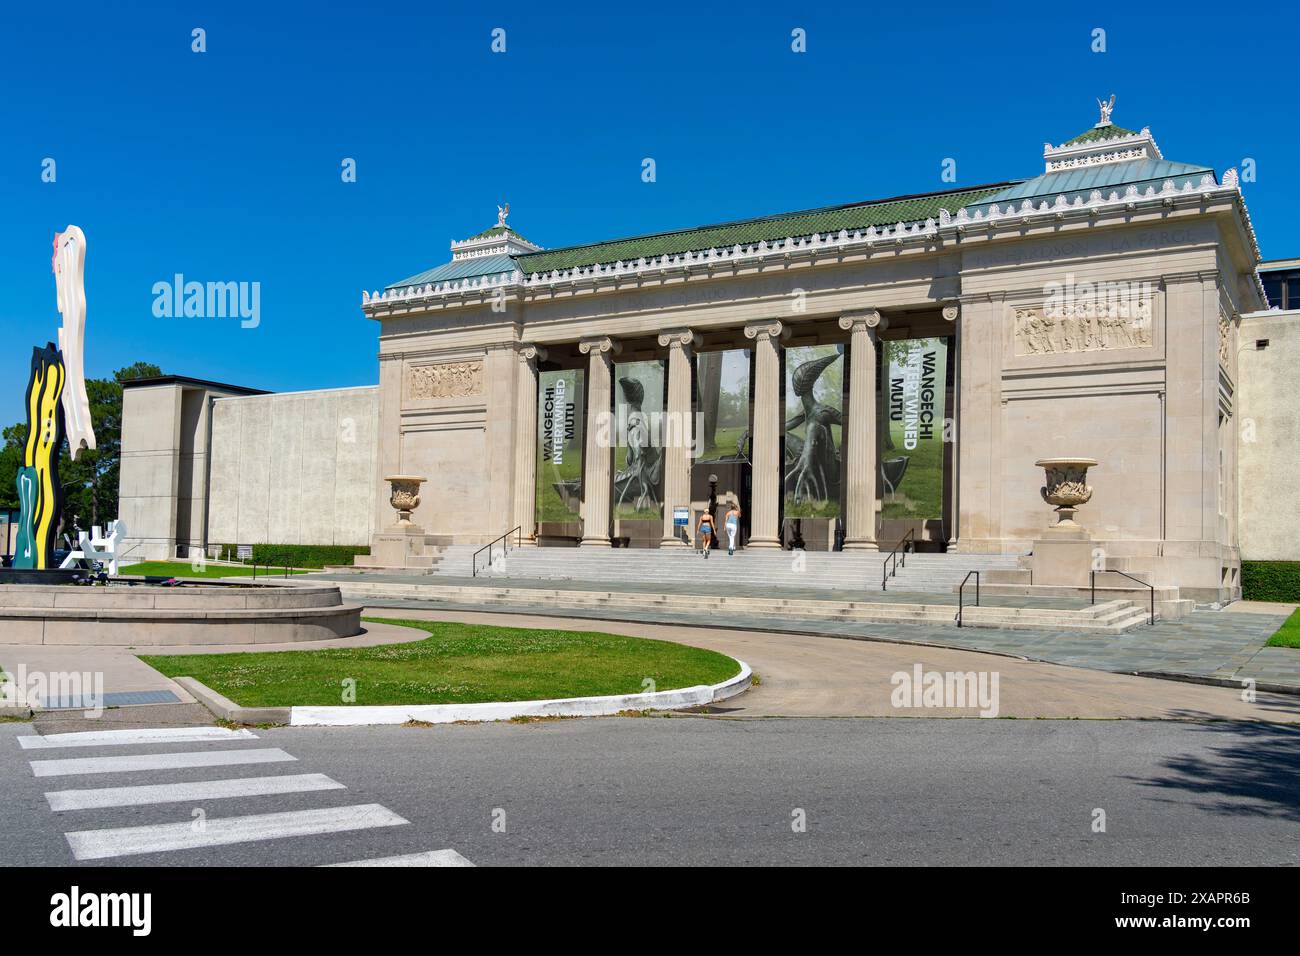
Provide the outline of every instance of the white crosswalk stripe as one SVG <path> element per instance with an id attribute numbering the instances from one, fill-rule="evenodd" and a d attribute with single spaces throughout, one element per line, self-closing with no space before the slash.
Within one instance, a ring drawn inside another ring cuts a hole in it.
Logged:
<path id="1" fill-rule="evenodd" d="M 35 776 L 41 777 L 180 769 L 186 768 L 284 762 L 298 759 L 278 748 L 258 748 L 242 750 L 133 755 L 129 756 L 95 757 L 29 761 Z"/>
<path id="2" fill-rule="evenodd" d="M 52 810 L 57 812 L 118 807 L 307 792 L 347 788 L 324 774 L 302 774 L 120 787 L 56 791 L 45 794 Z"/>
<path id="3" fill-rule="evenodd" d="M 453 849 L 440 850 L 363 860 L 344 863 L 325 864 L 329 867 L 474 867 L 473 863 Z"/>
<path id="4" fill-rule="evenodd" d="M 280 764 L 298 759 L 282 749 L 268 747 L 205 749 L 209 746 L 260 739 L 251 731 L 206 727 L 100 731 L 16 737 L 23 750 L 37 750 L 181 744 L 197 748 L 174 752 L 28 759 L 36 778 L 68 778 L 63 789 L 44 793 L 51 810 L 80 824 L 64 835 L 76 861 L 91 861 L 403 826 L 410 822 L 378 803 L 213 817 L 197 813 L 182 820 L 143 825 L 93 828 L 93 820 L 79 815 L 97 811 L 178 804 L 200 805 L 212 800 L 269 798 L 344 790 L 347 786 L 321 773 L 277 774 Z M 376 857 L 332 866 L 383 867 L 474 866 L 467 858 L 450 848 L 416 853 Z M 265 775 L 176 780 L 172 772 L 183 770 L 211 770 L 267 764 Z M 116 786 L 77 786 L 77 778 L 119 773 L 148 773 L 146 781 Z M 175 862 L 185 865 L 183 855 Z"/>
<path id="5" fill-rule="evenodd" d="M 208 742 L 223 742 L 247 739 L 257 739 L 257 735 L 246 729 L 235 730 L 216 727 L 184 727 L 180 728 L 141 729 L 66 733 L 47 735 L 29 735 L 16 738 L 23 749 L 39 749 L 146 744 Z"/>
<path id="6" fill-rule="evenodd" d="M 199 827 L 192 821 L 164 824 L 70 832 L 65 834 L 76 860 L 101 859 L 149 853 L 206 847 L 373 828 L 404 825 L 409 822 L 378 803 L 353 806 L 208 819 Z"/>

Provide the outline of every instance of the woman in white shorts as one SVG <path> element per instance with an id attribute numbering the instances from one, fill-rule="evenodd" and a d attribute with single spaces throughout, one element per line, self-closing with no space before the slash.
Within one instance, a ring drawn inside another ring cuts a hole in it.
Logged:
<path id="1" fill-rule="evenodd" d="M 729 556 L 734 555 L 739 529 L 739 522 L 741 515 L 741 511 L 737 502 L 732 501 L 725 515 L 723 524 L 728 538 L 728 550 Z"/>

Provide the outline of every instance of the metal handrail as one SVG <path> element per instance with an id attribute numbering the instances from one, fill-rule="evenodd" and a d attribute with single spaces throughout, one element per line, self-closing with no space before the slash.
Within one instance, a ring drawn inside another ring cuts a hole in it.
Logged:
<path id="1" fill-rule="evenodd" d="M 487 567 L 491 565 L 494 546 L 498 543 L 503 543 L 503 557 L 508 551 L 508 538 L 513 534 L 517 536 L 516 547 L 520 546 L 522 541 L 522 526 L 516 526 L 479 549 L 472 556 L 472 576 L 477 577 L 477 558 L 484 550 L 488 551 Z"/>
<path id="2" fill-rule="evenodd" d="M 1100 571 L 1094 569 L 1090 573 L 1090 603 L 1095 606 L 1095 577 L 1097 573 L 1116 573 L 1148 588 L 1150 593 L 1149 620 L 1149 625 L 1154 626 L 1155 622 L 1154 607 L 1154 586 L 1125 572 L 1112 569 L 1104 569 Z"/>
<path id="3" fill-rule="evenodd" d="M 891 551 L 884 561 L 882 567 L 882 591 L 887 591 L 887 579 L 895 576 L 898 565 L 897 555 L 901 547 L 903 558 L 901 563 L 904 568 L 907 551 L 907 546 L 910 542 L 913 552 L 915 548 L 915 528 L 911 528 Z"/>
<path id="4" fill-rule="evenodd" d="M 963 625 L 964 597 L 964 588 L 972 575 L 975 575 L 975 589 L 976 593 L 975 606 L 980 606 L 980 573 L 977 569 L 968 572 L 959 587 L 959 609 L 957 617 L 957 625 L 960 629 Z"/>

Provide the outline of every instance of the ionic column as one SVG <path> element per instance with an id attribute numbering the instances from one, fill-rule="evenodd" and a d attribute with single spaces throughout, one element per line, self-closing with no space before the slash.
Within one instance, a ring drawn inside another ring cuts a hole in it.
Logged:
<path id="1" fill-rule="evenodd" d="M 959 330 L 960 302 L 951 301 L 943 304 L 942 313 L 944 320 L 952 324 L 956 333 L 951 339 L 953 346 L 947 359 L 953 371 L 954 383 L 951 402 L 945 405 L 945 419 L 952 421 L 952 432 L 948 434 L 948 421 L 944 421 L 945 468 L 948 484 L 948 534 L 947 549 L 954 552 L 959 550 L 960 507 L 959 488 L 959 453 L 956 443 L 960 440 L 961 362 L 961 340 Z"/>
<path id="2" fill-rule="evenodd" d="M 690 547 L 676 531 L 673 524 L 673 507 L 690 505 L 690 470 L 694 435 L 693 430 L 691 346 L 700 344 L 699 336 L 690 329 L 676 329 L 663 332 L 658 337 L 659 346 L 669 348 L 667 366 L 668 384 L 667 421 L 663 436 L 664 454 L 663 533 L 660 548 Z"/>
<path id="3" fill-rule="evenodd" d="M 520 345 L 517 349 L 517 381 L 514 524 L 522 528 L 520 544 L 536 545 L 536 468 L 538 451 L 537 444 L 538 380 L 537 361 L 546 357 L 546 351 L 534 345 Z"/>
<path id="4" fill-rule="evenodd" d="M 844 550 L 877 551 L 875 513 L 877 464 L 876 365 L 878 332 L 886 323 L 877 310 L 863 310 L 844 314 L 838 319 L 839 326 L 850 333 L 850 381 L 848 418 L 845 433 L 846 477 Z"/>
<path id="5" fill-rule="evenodd" d="M 778 524 L 780 500 L 782 492 L 782 470 L 780 458 L 780 430 L 781 422 L 779 341 L 789 333 L 777 319 L 746 324 L 744 331 L 745 337 L 755 340 L 755 374 L 752 442 L 752 496 L 751 535 L 748 548 L 769 549 L 781 547 Z"/>
<path id="6" fill-rule="evenodd" d="M 610 547 L 612 486 L 613 424 L 611 417 L 613 355 L 619 351 L 619 345 L 607 336 L 582 339 L 579 344 L 580 351 L 590 357 L 587 375 L 587 406 L 582 507 L 583 531 L 581 546 Z"/>

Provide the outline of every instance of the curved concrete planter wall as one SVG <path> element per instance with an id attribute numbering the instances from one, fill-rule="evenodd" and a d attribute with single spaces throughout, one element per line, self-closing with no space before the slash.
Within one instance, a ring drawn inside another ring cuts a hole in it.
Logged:
<path id="1" fill-rule="evenodd" d="M 176 681 L 218 717 L 239 723 L 289 724 L 296 726 L 342 726 L 402 724 L 412 721 L 439 723 L 497 721 L 523 717 L 584 717 L 616 715 L 624 711 L 666 710 L 711 704 L 737 695 L 748 689 L 752 682 L 752 669 L 742 661 L 738 661 L 740 672 L 725 682 L 652 693 L 528 701 L 446 704 L 367 706 L 306 706 L 247 708 L 239 705 L 191 677 L 177 677 Z"/>
<path id="2" fill-rule="evenodd" d="M 741 671 L 729 680 L 715 685 L 703 685 L 653 693 L 529 701 L 464 704 L 369 706 L 297 706 L 289 708 L 289 723 L 293 726 L 402 724 L 412 720 L 433 723 L 453 723 L 459 721 L 496 721 L 524 717 L 575 717 L 608 716 L 627 711 L 678 709 L 709 704 L 729 698 L 746 690 L 752 681 L 752 671 L 746 663 L 738 661 Z"/>
<path id="3" fill-rule="evenodd" d="M 252 583 L 244 585 L 192 585 L 169 587 L 144 585 L 97 587 L 21 585 L 0 585 L 0 644 L 135 646 L 287 643 L 349 637 L 361 632 L 360 605 L 344 604 L 337 586 L 288 586 Z"/>

